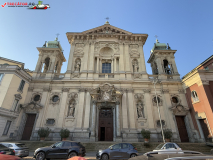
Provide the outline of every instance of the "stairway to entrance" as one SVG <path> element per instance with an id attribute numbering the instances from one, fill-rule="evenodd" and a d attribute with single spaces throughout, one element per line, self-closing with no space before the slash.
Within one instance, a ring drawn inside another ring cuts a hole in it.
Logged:
<path id="1" fill-rule="evenodd" d="M 205 143 L 177 143 L 183 150 L 187 150 L 198 151 L 204 153 L 209 153 L 210 151 L 213 147 L 208 146 L 207 147 Z M 109 147 L 109 146 L 114 144 L 117 142 L 82 142 L 82 143 L 85 147 L 87 152 L 92 152 L 97 151 L 100 149 L 105 149 Z M 25 143 L 29 148 L 31 152 L 33 152 L 38 148 L 42 147 L 49 146 L 55 143 L 57 141 L 42 141 L 44 142 L 38 141 L 17 141 L 20 142 Z M 148 144 L 150 145 L 146 146 L 145 147 L 143 142 L 126 142 L 131 144 L 136 147 L 139 153 L 144 153 L 153 150 L 159 143 L 155 143 L 153 142 Z"/>

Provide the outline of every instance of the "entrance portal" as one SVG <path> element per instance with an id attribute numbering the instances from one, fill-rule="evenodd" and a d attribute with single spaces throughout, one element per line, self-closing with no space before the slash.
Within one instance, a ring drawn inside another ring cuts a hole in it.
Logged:
<path id="1" fill-rule="evenodd" d="M 179 134 L 181 141 L 182 142 L 189 142 L 188 134 L 186 128 L 186 126 L 184 120 L 184 116 L 175 116 L 178 128 Z"/>
<path id="2" fill-rule="evenodd" d="M 113 113 L 111 108 L 107 108 L 105 109 L 101 109 L 99 113 L 99 129 L 98 134 L 99 132 L 98 137 L 99 141 L 113 141 Z"/>
<path id="3" fill-rule="evenodd" d="M 36 114 L 29 114 L 28 113 L 27 118 L 24 130 L 22 136 L 22 140 L 30 140 L 30 139 L 32 132 L 32 131 L 34 124 L 36 116 Z"/>

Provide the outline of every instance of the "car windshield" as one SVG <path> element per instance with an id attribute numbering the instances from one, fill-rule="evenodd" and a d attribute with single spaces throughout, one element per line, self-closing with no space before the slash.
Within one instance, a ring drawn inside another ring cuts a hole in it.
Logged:
<path id="1" fill-rule="evenodd" d="M 162 148 L 164 144 L 165 143 L 162 143 L 158 145 L 155 149 L 156 150 L 158 150 Z"/>
<path id="2" fill-rule="evenodd" d="M 16 144 L 17 147 L 28 147 L 24 144 Z"/>

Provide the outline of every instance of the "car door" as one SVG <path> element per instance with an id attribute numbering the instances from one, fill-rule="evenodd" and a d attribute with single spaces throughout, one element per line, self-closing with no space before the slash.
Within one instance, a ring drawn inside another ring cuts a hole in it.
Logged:
<path id="1" fill-rule="evenodd" d="M 62 153 L 61 147 L 63 146 L 63 142 L 58 142 L 53 145 L 52 146 L 46 153 L 46 158 L 60 158 Z"/>
<path id="2" fill-rule="evenodd" d="M 121 157 L 124 159 L 129 159 L 130 157 L 130 153 L 129 155 L 130 151 L 129 144 L 127 143 L 122 143 L 121 146 Z"/>
<path id="3" fill-rule="evenodd" d="M 61 150 L 61 158 L 68 158 L 69 149 L 71 148 L 71 142 L 69 142 L 65 141 L 63 144 L 63 145 L 60 150 Z"/>
<path id="4" fill-rule="evenodd" d="M 116 144 L 112 146 L 111 149 L 110 155 L 110 159 L 120 159 L 122 157 L 121 152 L 121 144 Z"/>

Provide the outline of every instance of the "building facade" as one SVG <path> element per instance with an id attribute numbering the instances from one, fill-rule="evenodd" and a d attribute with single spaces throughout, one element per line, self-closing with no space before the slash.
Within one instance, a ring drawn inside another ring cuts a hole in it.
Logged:
<path id="1" fill-rule="evenodd" d="M 42 46 L 37 48 L 39 53 L 37 64 L 28 91 L 27 95 L 18 119 L 16 139 L 31 140 L 39 140 L 37 132 L 39 128 L 44 127 L 50 128 L 52 132 L 45 140 L 60 140 L 59 131 L 63 128 L 69 129 L 71 133 L 69 139 L 81 141 L 108 141 L 125 142 L 129 141 L 133 142 L 144 141 L 140 133 L 143 128 L 151 131 L 151 141 L 162 141 L 159 117 L 157 103 L 159 104 L 163 127 L 171 129 L 173 133 L 173 141 L 195 142 L 199 140 L 199 135 L 193 124 L 189 109 L 176 65 L 174 57 L 176 50 L 172 50 L 168 45 L 156 41 L 148 61 L 151 65 L 153 73 L 152 75 L 147 74 L 146 69 L 143 48 L 148 36 L 147 34 L 135 34 L 113 26 L 107 23 L 99 27 L 82 32 L 70 32 L 66 33 L 70 46 L 70 51 L 66 73 L 61 73 L 61 66 L 66 60 L 61 46 L 57 39 L 54 41 L 49 41 Z M 161 82 L 156 84 L 156 95 L 153 82 L 157 77 Z"/>
<path id="2" fill-rule="evenodd" d="M 31 79 L 30 71 L 26 71 L 24 68 L 24 63 L 19 62 L 1 57 L 0 58 L 0 141 L 9 139 L 14 137 L 14 133 L 17 128 L 16 128 L 19 124 L 17 120 L 19 116 L 19 112 L 21 111 L 20 104 L 24 104 L 28 89 Z"/>
<path id="3" fill-rule="evenodd" d="M 186 97 L 190 111 L 191 116 L 195 127 L 199 134 L 203 142 L 208 141 L 212 141 L 213 133 L 212 135 L 213 129 L 213 73 L 213 55 L 199 65 L 190 72 L 183 77 L 182 82 L 184 87 L 186 91 Z"/>

